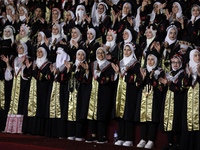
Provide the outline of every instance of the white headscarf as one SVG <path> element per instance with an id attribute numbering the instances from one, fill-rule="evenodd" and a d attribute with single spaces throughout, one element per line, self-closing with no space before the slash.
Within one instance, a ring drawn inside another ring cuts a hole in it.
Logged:
<path id="1" fill-rule="evenodd" d="M 56 68 L 58 68 L 61 72 L 60 67 L 64 65 L 64 63 L 65 59 L 68 63 L 70 60 L 70 56 L 65 52 L 63 48 L 59 47 L 58 48 L 56 52 L 57 53 L 56 62 Z"/>
<path id="2" fill-rule="evenodd" d="M 28 14 L 28 12 L 26 8 L 21 5 L 19 8 L 21 7 L 24 11 L 24 15 L 23 16 L 19 16 L 20 21 L 24 21 L 26 18 L 26 14 Z"/>
<path id="3" fill-rule="evenodd" d="M 40 31 L 38 34 L 40 33 L 42 37 L 42 40 L 40 44 L 43 45 L 41 44 L 45 43 L 44 38 L 45 35 L 43 31 Z"/>
<path id="4" fill-rule="evenodd" d="M 103 2 L 101 2 L 97 5 L 97 9 L 93 10 L 94 12 L 91 13 L 95 13 L 91 15 L 93 16 L 92 19 L 92 23 L 94 27 L 97 26 L 99 26 L 99 18 L 102 17 L 101 20 L 101 21 L 105 21 L 104 20 L 106 16 L 106 11 L 108 8 L 107 4 Z M 99 5 L 103 5 L 104 6 L 104 10 L 102 14 L 100 14 L 98 13 L 98 9 Z"/>
<path id="5" fill-rule="evenodd" d="M 11 5 L 7 5 L 7 7 L 9 7 L 11 9 L 12 13 L 13 16 L 15 14 L 15 10 L 13 6 Z M 10 15 L 7 15 L 7 19 L 11 22 L 13 21 Z"/>
<path id="6" fill-rule="evenodd" d="M 123 50 L 126 46 L 130 47 L 132 53 L 131 54 L 129 57 L 126 57 L 124 54 L 123 60 L 122 58 L 124 65 L 126 65 L 132 60 L 134 60 L 134 62 L 137 61 L 137 58 L 136 58 L 134 50 L 137 49 L 134 47 L 136 46 L 131 43 L 127 43 L 125 44 Z"/>
<path id="7" fill-rule="evenodd" d="M 76 9 L 76 18 L 79 14 L 79 19 L 77 23 L 80 24 L 82 23 L 83 16 L 86 14 L 85 6 L 83 5 L 78 5 Z M 84 9 L 82 10 L 77 10 L 80 8 Z"/>
<path id="8" fill-rule="evenodd" d="M 57 41 L 60 37 L 61 39 L 61 28 L 60 24 L 54 24 L 52 28 L 55 26 L 57 26 L 59 31 L 57 35 L 54 35 L 52 31 L 52 44 L 54 41 L 56 37 Z"/>
<path id="9" fill-rule="evenodd" d="M 110 48 L 114 46 L 116 43 L 117 36 L 116 32 L 115 32 L 112 30 L 107 31 L 112 33 L 113 40 L 111 41 L 106 41 L 106 45 L 105 43 L 106 46 L 110 46 Z"/>
<path id="10" fill-rule="evenodd" d="M 76 29 L 78 35 L 77 38 L 73 39 L 74 38 L 71 38 L 70 43 L 71 49 L 73 46 L 72 40 L 74 40 L 75 42 L 79 42 L 81 40 L 82 36 L 82 35 L 79 29 L 75 27 L 72 29 Z"/>
<path id="11" fill-rule="evenodd" d="M 15 31 L 14 27 L 13 27 L 9 25 L 7 25 L 4 29 L 4 33 L 6 29 L 9 29 L 11 35 L 9 37 L 5 37 L 5 34 L 3 38 L 5 39 L 3 40 L 10 39 L 11 39 L 12 43 L 14 43 L 14 35 Z"/>
<path id="12" fill-rule="evenodd" d="M 106 59 L 106 52 L 105 48 L 101 47 L 99 47 L 96 51 L 96 56 L 97 62 L 99 65 L 100 67 L 104 62 L 108 61 Z M 103 60 L 99 60 L 97 56 L 98 49 L 99 51 L 100 49 L 104 51 L 105 56 Z"/>
<path id="13" fill-rule="evenodd" d="M 141 5 L 139 8 L 138 6 L 137 13 L 135 20 L 135 25 L 134 30 L 137 32 L 139 32 L 140 20 L 141 22 L 140 17 L 140 13 Z"/>
<path id="14" fill-rule="evenodd" d="M 198 63 L 195 62 L 193 58 L 194 57 L 194 53 L 197 52 L 198 52 L 199 55 L 200 53 L 197 49 L 192 49 L 194 50 L 190 51 L 190 55 L 189 68 L 192 68 L 192 73 L 193 81 L 193 85 L 197 78 L 197 65 L 200 64 L 200 62 Z"/>
<path id="15" fill-rule="evenodd" d="M 198 7 L 198 8 L 200 12 L 200 6 L 196 4 L 194 5 L 193 6 L 191 12 L 191 16 L 192 16 L 190 20 L 192 22 L 194 19 L 195 18 L 192 13 L 195 6 Z M 200 18 L 200 13 L 199 16 L 196 17 L 195 22 Z"/>
<path id="16" fill-rule="evenodd" d="M 71 19 L 74 20 L 75 18 L 75 17 L 74 13 L 70 10 L 66 11 L 69 12 L 71 15 Z M 70 21 L 66 22 L 69 23 L 69 22 Z"/>
<path id="17" fill-rule="evenodd" d="M 127 31 L 129 36 L 128 39 L 124 40 L 125 43 L 133 41 L 132 40 L 132 34 L 130 30 L 129 29 L 125 29 L 124 32 L 126 31 L 126 33 Z"/>
<path id="18" fill-rule="evenodd" d="M 36 60 L 36 64 L 39 69 L 44 63 L 48 61 L 47 56 L 47 52 L 45 48 L 41 47 L 37 48 L 42 50 L 43 56 L 41 58 L 37 58 Z"/>
<path id="19" fill-rule="evenodd" d="M 24 50 L 23 54 L 18 54 L 19 59 L 20 58 L 28 54 L 28 48 L 26 44 L 24 43 L 22 43 L 22 45 L 24 49 Z"/>
<path id="20" fill-rule="evenodd" d="M 146 39 L 147 45 L 146 47 L 150 47 L 149 46 L 155 38 L 156 36 L 157 30 L 155 30 L 157 29 L 153 30 L 153 26 L 150 26 L 150 29 L 147 25 L 146 30 L 149 29 L 151 30 L 153 35 L 152 38 L 148 39 L 149 38 Z"/>
<path id="21" fill-rule="evenodd" d="M 124 19 L 128 14 L 124 14 L 123 11 L 124 8 L 127 3 L 129 5 L 129 9 L 131 13 L 132 8 L 131 4 L 128 2 L 127 2 L 125 3 L 124 4 L 122 8 L 122 18 L 120 19 Z"/>
<path id="22" fill-rule="evenodd" d="M 167 30 L 167 35 L 165 39 L 165 42 L 168 42 L 169 45 L 173 44 L 177 39 L 178 31 L 177 27 L 174 25 L 172 25 L 168 27 Z M 172 40 L 169 39 L 169 34 L 172 29 L 175 29 L 176 33 L 176 39 Z"/>
<path id="23" fill-rule="evenodd" d="M 61 16 L 61 13 L 59 9 L 57 8 L 53 8 L 52 11 L 53 14 L 53 11 L 57 11 L 58 13 L 58 18 L 55 20 L 59 20 Z"/>
<path id="24" fill-rule="evenodd" d="M 30 27 L 24 24 L 22 24 L 21 27 L 24 28 L 25 32 L 26 32 L 25 36 L 20 39 L 20 43 L 25 43 L 29 40 L 30 40 L 29 36 L 31 32 Z"/>
<path id="25" fill-rule="evenodd" d="M 152 54 L 149 54 L 147 58 L 147 61 L 149 56 L 153 56 L 155 62 L 153 66 L 149 66 L 148 62 L 147 64 L 147 68 L 148 72 L 151 72 L 155 67 L 156 69 L 157 64 L 157 60 L 158 61 L 156 56 Z"/>
<path id="26" fill-rule="evenodd" d="M 150 15 L 150 22 L 153 23 L 156 16 L 156 14 L 153 9 L 152 12 Z M 160 2 L 156 2 L 152 5 L 155 6 L 153 5 L 158 5 L 158 6 L 162 4 Z M 163 9 L 161 9 L 159 10 L 161 14 L 163 13 Z"/>
<path id="27" fill-rule="evenodd" d="M 178 11 L 176 14 L 176 19 L 179 18 L 183 17 L 182 16 L 182 9 L 181 5 L 177 2 L 172 3 L 177 5 L 179 10 Z"/>
<path id="28" fill-rule="evenodd" d="M 120 1 L 118 0 L 111 0 L 111 1 L 114 5 L 118 5 L 116 4 Z"/>
<path id="29" fill-rule="evenodd" d="M 86 54 L 84 50 L 83 49 L 79 49 L 76 53 L 76 57 L 75 64 L 77 67 L 80 63 L 84 62 L 86 58 Z M 83 52 L 84 54 L 84 59 L 81 61 L 80 62 L 77 58 L 79 52 Z"/>
<path id="30" fill-rule="evenodd" d="M 94 39 L 95 41 L 96 36 L 96 32 L 93 28 L 89 28 L 91 29 L 88 29 L 87 34 L 89 31 L 92 32 L 93 36 L 93 39 L 88 41 L 90 42 L 88 43 L 91 43 Z"/>

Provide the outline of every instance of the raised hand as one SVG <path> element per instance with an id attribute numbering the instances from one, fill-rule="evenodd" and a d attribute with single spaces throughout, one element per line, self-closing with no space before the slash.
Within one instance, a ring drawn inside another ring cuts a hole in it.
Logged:
<path id="1" fill-rule="evenodd" d="M 192 68 L 188 66 L 190 65 L 188 64 L 186 64 L 186 65 L 188 72 L 188 77 L 189 79 L 192 73 Z"/>
<path id="2" fill-rule="evenodd" d="M 157 80 L 160 82 L 165 85 L 168 83 L 167 79 L 165 79 L 161 77 Z"/>
<path id="3" fill-rule="evenodd" d="M 130 26 L 133 26 L 133 19 L 129 17 L 127 17 L 127 21 L 129 22 Z"/>
<path id="4" fill-rule="evenodd" d="M 52 63 L 49 67 L 51 72 L 54 72 L 54 68 Z"/>
<path id="5" fill-rule="evenodd" d="M 116 65 L 113 63 L 111 63 L 111 65 L 117 75 L 119 72 L 119 68 L 117 64 Z"/>
<path id="6" fill-rule="evenodd" d="M 140 68 L 140 72 L 142 76 L 143 81 L 144 80 L 146 76 L 146 69 L 144 72 L 142 68 Z"/>
<path id="7" fill-rule="evenodd" d="M 153 69 L 150 75 L 150 78 L 151 80 L 154 74 L 154 70 Z"/>
<path id="8" fill-rule="evenodd" d="M 5 55 L 1 55 L 1 58 L 6 64 L 9 63 L 9 60 L 8 55 L 6 58 Z"/>
<path id="9" fill-rule="evenodd" d="M 172 15 L 172 11 L 170 14 L 167 8 L 165 12 L 166 18 L 168 21 Z"/>
<path id="10" fill-rule="evenodd" d="M 64 63 L 67 69 L 67 73 L 70 71 L 71 67 L 71 65 L 69 61 L 68 63 L 65 59 Z"/>
<path id="11" fill-rule="evenodd" d="M 32 62 L 29 62 L 29 59 L 26 59 L 25 62 L 27 68 L 31 68 L 30 67 L 32 64 Z"/>

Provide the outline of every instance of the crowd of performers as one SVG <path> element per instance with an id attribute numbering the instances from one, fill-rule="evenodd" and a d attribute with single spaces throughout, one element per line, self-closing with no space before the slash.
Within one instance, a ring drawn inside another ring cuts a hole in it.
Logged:
<path id="1" fill-rule="evenodd" d="M 162 150 L 174 150 L 178 149 L 189 150 L 200 150 L 200 138 L 199 127 L 200 111 L 199 107 L 200 85 L 200 0 L 192 1 L 187 0 L 181 1 L 147 0 L 40 0 L 5 0 L 0 2 L 0 109 L 0 131 L 7 133 L 21 133 L 80 141 L 103 143 L 109 142 L 106 137 L 108 122 L 112 119 L 118 120 L 118 140 L 114 145 L 133 146 L 135 131 L 135 125 L 139 123 L 141 130 L 141 141 L 134 146 L 150 149 L 154 147 L 157 130 L 162 130 L 167 136 L 168 142 Z M 89 139 L 85 139 L 88 128 L 90 135 Z"/>

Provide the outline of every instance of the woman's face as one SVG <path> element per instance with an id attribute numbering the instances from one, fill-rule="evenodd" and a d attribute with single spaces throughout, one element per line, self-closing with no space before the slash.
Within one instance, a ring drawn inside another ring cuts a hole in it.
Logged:
<path id="1" fill-rule="evenodd" d="M 171 29 L 169 32 L 169 36 L 168 34 L 170 40 L 175 40 L 177 36 L 176 31 L 175 29 Z"/>
<path id="2" fill-rule="evenodd" d="M 155 61 L 153 56 L 151 55 L 149 55 L 147 61 L 148 64 L 151 68 L 155 63 Z"/>
<path id="3" fill-rule="evenodd" d="M 124 31 L 123 35 L 123 39 L 126 40 L 129 38 L 129 33 L 126 31 Z"/>
<path id="4" fill-rule="evenodd" d="M 199 7 L 198 6 L 194 6 L 192 10 L 192 15 L 195 17 L 199 16 L 200 12 Z"/>
<path id="5" fill-rule="evenodd" d="M 178 5 L 174 3 L 172 7 L 172 11 L 174 14 L 178 13 L 179 10 Z"/>
<path id="6" fill-rule="evenodd" d="M 21 6 L 19 9 L 19 15 L 22 16 L 26 13 L 25 12 L 23 8 Z"/>
<path id="7" fill-rule="evenodd" d="M 88 31 L 87 34 L 87 38 L 88 40 L 92 40 L 94 36 L 91 31 Z"/>
<path id="8" fill-rule="evenodd" d="M 59 34 L 59 30 L 57 26 L 55 24 L 52 29 L 52 33 L 55 35 Z"/>
<path id="9" fill-rule="evenodd" d="M 146 35 L 147 39 L 151 39 L 153 37 L 153 33 L 152 33 L 151 29 L 147 29 L 146 31 Z"/>
<path id="10" fill-rule="evenodd" d="M 100 48 L 97 52 L 97 57 L 99 60 L 103 60 L 105 57 L 105 52 L 101 49 Z"/>
<path id="11" fill-rule="evenodd" d="M 55 9 L 52 13 L 52 19 L 55 20 L 57 19 L 59 14 L 58 13 Z"/>
<path id="12" fill-rule="evenodd" d="M 157 12 L 158 10 L 158 4 L 154 4 L 153 7 L 154 12 Z"/>
<path id="13" fill-rule="evenodd" d="M 39 32 L 37 38 L 38 43 L 39 42 L 43 41 L 42 40 L 42 36 Z"/>
<path id="14" fill-rule="evenodd" d="M 124 55 L 125 57 L 129 57 L 132 53 L 131 48 L 129 46 L 125 46 L 124 50 L 123 48 Z"/>
<path id="15" fill-rule="evenodd" d="M 126 15 L 130 13 L 130 9 L 128 4 L 126 4 L 123 8 L 123 10 L 122 10 L 125 15 L 126 13 Z"/>
<path id="16" fill-rule="evenodd" d="M 26 33 L 25 29 L 22 27 L 20 27 L 20 34 L 21 38 L 25 37 Z"/>
<path id="17" fill-rule="evenodd" d="M 199 63 L 200 60 L 200 56 L 199 52 L 196 51 L 193 56 L 193 58 L 194 62 Z"/>
<path id="18" fill-rule="evenodd" d="M 72 39 L 76 39 L 78 37 L 78 33 L 77 33 L 76 29 L 72 29 L 71 35 Z"/>
<path id="19" fill-rule="evenodd" d="M 18 48 L 17 49 L 18 54 L 23 54 L 24 52 L 24 48 L 22 44 L 19 44 Z"/>
<path id="20" fill-rule="evenodd" d="M 10 30 L 9 29 L 5 29 L 4 32 L 4 36 L 6 37 L 10 37 L 11 35 Z"/>
<path id="21" fill-rule="evenodd" d="M 37 51 L 37 55 L 36 53 L 37 57 L 38 58 L 42 58 L 43 57 L 43 53 L 41 48 L 40 47 Z"/>
<path id="22" fill-rule="evenodd" d="M 36 18 L 40 18 L 42 15 L 42 9 L 41 8 L 37 8 L 35 11 L 35 16 Z"/>
<path id="23" fill-rule="evenodd" d="M 71 14 L 72 13 L 68 12 L 66 14 L 66 20 L 70 21 L 72 18 Z"/>
<path id="24" fill-rule="evenodd" d="M 84 52 L 83 51 L 79 51 L 77 55 L 77 59 L 80 61 L 83 61 L 84 59 Z"/>
<path id="25" fill-rule="evenodd" d="M 174 68 L 176 70 L 179 68 L 181 63 L 179 59 L 178 58 L 174 58 L 172 61 L 172 68 Z"/>
<path id="26" fill-rule="evenodd" d="M 98 13 L 98 14 L 102 14 L 104 11 L 104 5 L 100 4 L 102 5 L 99 5 L 97 9 Z"/>
<path id="27" fill-rule="evenodd" d="M 110 42 L 113 40 L 113 37 L 111 32 L 108 32 L 106 38 L 107 41 Z"/>
<path id="28" fill-rule="evenodd" d="M 6 8 L 6 14 L 8 15 L 12 15 L 12 11 L 10 7 L 8 5 Z"/>

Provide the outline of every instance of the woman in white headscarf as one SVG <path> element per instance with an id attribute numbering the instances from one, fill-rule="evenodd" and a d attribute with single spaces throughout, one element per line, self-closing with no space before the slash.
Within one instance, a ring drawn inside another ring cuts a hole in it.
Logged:
<path id="1" fill-rule="evenodd" d="M 28 23 L 26 21 L 26 17 L 28 17 L 28 9 L 25 5 L 21 5 L 18 7 L 19 17 L 20 25 L 24 23 Z"/>
<path id="2" fill-rule="evenodd" d="M 75 62 L 76 56 L 76 51 L 77 53 L 78 49 L 81 49 L 83 44 L 82 38 L 82 34 L 78 27 L 74 27 L 73 29 L 72 27 L 71 34 L 71 38 L 68 44 L 68 48 L 69 48 L 68 54 L 70 55 L 70 58 L 72 62 Z"/>
<path id="3" fill-rule="evenodd" d="M 161 108 L 163 96 L 165 89 L 165 85 L 160 82 L 160 78 L 164 78 L 165 74 L 163 69 L 158 67 L 158 56 L 152 52 L 147 52 L 147 63 L 146 67 L 142 71 L 143 77 L 143 81 L 141 85 L 140 84 L 140 89 L 138 93 L 136 115 L 135 121 L 140 122 L 141 134 L 141 139 L 139 143 L 138 142 L 137 147 L 142 148 L 146 148 L 150 149 L 154 148 L 154 143 L 156 136 L 157 131 L 157 127 L 160 121 Z"/>
<path id="4" fill-rule="evenodd" d="M 99 42 L 96 41 L 96 30 L 94 28 L 90 28 L 89 30 L 88 28 L 87 35 L 87 39 L 85 43 L 84 42 L 84 46 L 85 50 L 86 50 L 88 63 L 92 62 L 96 60 L 96 51 L 100 46 Z"/>
<path id="5" fill-rule="evenodd" d="M 98 59 L 91 64 L 91 68 L 92 72 L 90 73 L 94 76 L 92 76 L 92 84 L 90 97 L 88 110 L 87 119 L 89 119 L 89 129 L 91 134 L 90 138 L 86 140 L 87 143 L 91 143 L 95 141 L 97 141 L 97 131 L 98 133 L 99 138 L 97 143 L 102 143 L 100 144 L 106 143 L 108 142 L 106 136 L 106 126 L 111 115 L 113 105 L 114 91 L 114 82 L 113 84 L 114 78 L 114 74 L 115 74 L 110 62 L 106 59 L 106 51 L 103 47 L 99 47 L 96 52 L 96 59 Z M 97 124 L 98 128 L 96 126 Z"/>
<path id="6" fill-rule="evenodd" d="M 115 105 L 115 117 L 119 118 L 118 141 L 114 143 L 116 145 L 131 146 L 133 145 L 134 135 L 134 119 L 136 106 L 138 89 L 137 84 L 139 84 L 141 81 L 140 68 L 140 64 L 135 55 L 135 45 L 132 43 L 127 43 L 124 45 L 123 54 L 124 52 L 123 58 L 120 62 L 118 68 L 118 65 L 111 64 L 115 71 L 115 74 L 118 75 L 119 81 L 118 79 L 118 84 L 117 88 Z M 125 94 L 125 97 L 120 96 Z"/>
<path id="7" fill-rule="evenodd" d="M 104 46 L 106 51 L 106 59 L 112 62 L 116 63 L 118 60 L 117 61 L 118 57 L 118 53 L 119 49 L 117 43 L 116 45 L 117 35 L 116 31 L 110 29 L 107 33 L 106 40 L 106 42 Z"/>
<path id="8" fill-rule="evenodd" d="M 71 31 L 71 30 L 75 25 L 75 17 L 74 13 L 70 10 L 69 9 L 66 13 L 65 22 L 62 23 L 62 26 L 64 35 L 68 36 L 67 37 L 67 39 L 71 39 L 71 33 L 70 35 Z"/>
<path id="9" fill-rule="evenodd" d="M 200 54 L 199 50 L 195 49 L 194 49 L 191 51 L 189 56 L 190 60 L 186 70 L 187 70 L 187 72 L 186 79 L 184 83 L 188 88 L 187 94 L 185 95 L 183 111 L 183 128 L 182 139 L 181 147 L 183 150 L 187 150 L 198 149 L 200 145 L 199 144 L 199 117 L 200 111 L 199 113 L 200 101 L 199 96 L 200 96 L 199 92 L 200 74 Z"/>
<path id="10" fill-rule="evenodd" d="M 15 17 L 14 16 L 16 12 L 15 11 L 15 6 L 13 5 L 8 4 L 6 7 L 6 14 L 7 22 L 6 20 L 5 25 L 11 25 L 15 23 L 15 18 L 14 20 Z"/>
<path id="11" fill-rule="evenodd" d="M 76 54 L 76 59 L 71 69 L 71 75 L 68 86 L 69 92 L 68 117 L 68 139 L 70 140 L 83 141 L 86 131 L 84 127 L 86 125 L 88 109 L 88 105 L 89 101 L 91 86 L 91 76 L 89 76 L 89 68 L 88 64 L 86 60 L 86 54 L 84 50 L 83 49 L 79 49 Z"/>
<path id="12" fill-rule="evenodd" d="M 195 44 L 196 46 L 200 46 L 200 41 L 199 43 L 200 34 L 199 36 L 198 32 L 200 29 L 200 6 L 196 4 L 194 4 L 191 11 L 191 19 L 189 21 L 187 28 L 187 33 L 188 41 Z"/>
<path id="13" fill-rule="evenodd" d="M 179 40 L 177 38 L 178 34 L 178 30 L 176 26 L 174 25 L 172 25 L 167 28 L 167 34 L 165 38 L 164 45 L 163 57 L 162 64 L 162 68 L 166 71 L 164 72 L 169 72 L 171 69 L 170 63 L 170 59 L 172 58 L 174 54 L 177 54 L 180 49 Z"/>
<path id="14" fill-rule="evenodd" d="M 76 9 L 76 14 L 75 12 L 76 18 L 75 24 L 78 25 L 82 25 L 84 23 L 83 18 L 85 14 L 86 16 L 86 12 L 85 7 L 84 5 L 78 5 Z"/>
<path id="15" fill-rule="evenodd" d="M 180 142 L 182 130 L 183 107 L 185 94 L 186 94 L 184 82 L 182 81 L 185 81 L 185 74 L 182 66 L 183 60 L 181 56 L 177 54 L 171 58 L 171 64 L 172 70 L 166 73 L 166 78 L 160 78 L 160 82 L 164 84 L 168 88 L 166 93 L 165 93 L 163 98 L 164 98 L 162 111 L 161 114 L 160 128 L 167 133 L 168 144 L 166 144 L 164 148 L 167 149 L 167 148 L 178 149 L 180 148 Z M 176 141 L 174 143 L 174 137 L 176 137 Z"/>
<path id="16" fill-rule="evenodd" d="M 24 63 L 26 59 L 28 59 L 27 54 L 28 56 L 28 50 L 27 45 L 23 43 L 24 44 L 19 44 L 17 49 L 18 55 L 13 61 L 12 64 L 14 65 L 10 65 L 8 55 L 6 58 L 3 54 L 1 57 L 1 58 L 5 63 L 6 61 L 7 67 L 5 73 L 5 80 L 8 81 L 13 80 L 11 96 L 11 100 L 9 109 L 7 121 L 5 129 L 5 132 L 12 133 L 22 133 L 22 128 L 23 116 L 27 114 L 28 94 L 29 89 L 30 85 L 30 79 L 24 77 L 24 67 L 25 69 Z M 16 123 L 10 123 L 14 121 Z"/>
<path id="17" fill-rule="evenodd" d="M 109 28 L 110 28 L 111 24 L 111 20 L 110 16 L 106 15 L 107 10 L 108 8 L 107 4 L 103 2 L 99 2 L 98 4 L 95 2 L 92 9 L 91 18 L 92 28 L 97 27 L 96 30 L 97 28 L 97 33 L 101 34 L 96 36 L 99 38 L 101 36 L 102 36 L 102 40 L 104 44 L 106 40 L 104 35 L 105 35 Z M 88 23 L 90 23 L 89 21 Z"/>
<path id="18" fill-rule="evenodd" d="M 47 128 L 45 131 L 45 136 L 48 137 L 57 137 L 66 138 L 66 132 L 65 134 L 66 129 L 67 103 L 68 92 L 67 91 L 68 84 L 68 80 L 70 76 L 69 69 L 65 67 L 65 62 L 69 62 L 70 58 L 68 54 L 66 53 L 62 47 L 58 47 L 56 51 L 57 57 L 56 55 L 56 60 L 52 67 L 51 65 L 50 67 L 51 73 L 50 77 L 51 83 L 50 102 L 49 109 L 49 117 L 47 120 L 46 124 Z"/>

